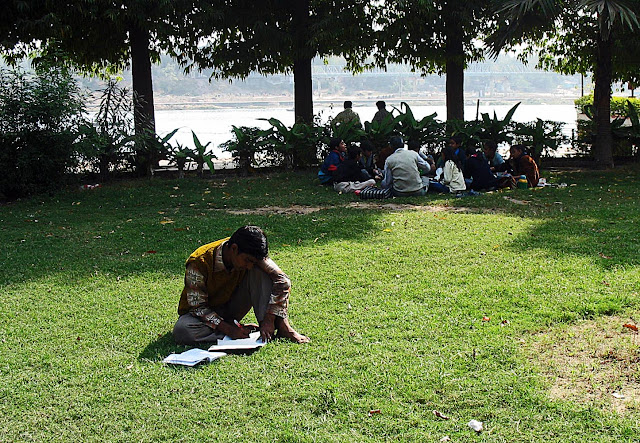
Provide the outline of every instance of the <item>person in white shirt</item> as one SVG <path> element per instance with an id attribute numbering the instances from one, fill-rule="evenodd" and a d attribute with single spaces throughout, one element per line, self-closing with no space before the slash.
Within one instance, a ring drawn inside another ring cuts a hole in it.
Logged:
<path id="1" fill-rule="evenodd" d="M 453 147 L 448 146 L 443 149 L 441 154 L 444 165 L 441 177 L 439 177 L 439 183 L 432 183 L 430 189 L 435 192 L 450 193 L 460 194 L 466 191 L 466 184 L 462 170 L 462 166 L 459 157 L 456 155 Z"/>

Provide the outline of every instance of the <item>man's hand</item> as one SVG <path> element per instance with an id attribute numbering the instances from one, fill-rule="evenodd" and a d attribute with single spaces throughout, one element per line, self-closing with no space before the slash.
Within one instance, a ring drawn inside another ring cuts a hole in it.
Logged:
<path id="1" fill-rule="evenodd" d="M 251 331 L 251 328 L 248 326 L 237 326 L 234 324 L 230 324 L 226 322 L 221 322 L 218 326 L 217 330 L 219 330 L 226 335 L 234 339 L 248 338 Z"/>
<path id="2" fill-rule="evenodd" d="M 264 318 L 260 325 L 260 334 L 263 341 L 267 342 L 274 338 L 275 326 L 275 315 L 273 314 L 267 313 Z"/>

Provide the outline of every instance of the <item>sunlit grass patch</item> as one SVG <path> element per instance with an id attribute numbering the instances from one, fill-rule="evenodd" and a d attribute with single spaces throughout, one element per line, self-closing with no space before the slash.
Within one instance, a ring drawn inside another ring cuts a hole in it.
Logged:
<path id="1" fill-rule="evenodd" d="M 621 316 L 605 316 L 590 320 L 579 321 L 573 324 L 560 324 L 531 335 L 523 345 L 522 351 L 540 373 L 548 387 L 549 396 L 554 399 L 586 406 L 605 411 L 615 411 L 622 413 L 640 408 L 640 337 L 637 331 L 638 325 L 634 319 Z"/>
<path id="2" fill-rule="evenodd" d="M 269 441 L 437 441 L 447 434 L 454 441 L 635 441 L 640 433 L 640 409 L 629 400 L 634 378 L 633 345 L 607 342 L 592 349 L 598 337 L 576 342 L 585 324 L 601 325 L 605 316 L 638 317 L 640 284 L 640 175 L 634 171 L 622 182 L 615 171 L 606 173 L 556 173 L 548 178 L 577 186 L 511 191 L 457 199 L 441 195 L 367 202 L 318 185 L 314 173 L 302 172 L 254 177 L 117 182 L 89 191 L 74 190 L 0 206 L 0 313 L 0 429 L 0 440 Z M 280 340 L 249 356 L 231 356 L 195 369 L 165 367 L 160 361 L 170 353 L 186 349 L 175 344 L 172 336 L 186 257 L 199 245 L 229 235 L 243 223 L 261 225 L 269 238 L 270 254 L 292 279 L 291 323 L 313 341 L 302 347 Z M 595 369 L 583 390 L 621 391 L 627 398 L 580 401 L 549 396 L 550 372 L 559 375 L 562 368 L 541 366 L 538 355 L 553 357 L 552 342 L 583 359 L 578 368 Z M 635 340 L 634 332 L 616 324 L 609 335 Z M 471 418 L 485 422 L 485 432 L 477 436 L 467 425 Z M 615 370 L 607 377 L 598 376 L 596 360 Z M 610 381 L 627 373 L 629 387 Z M 607 405 L 625 401 L 621 415 Z M 436 418 L 433 409 L 448 415 L 452 420 Z M 522 206 L 503 197 L 529 202 Z"/>

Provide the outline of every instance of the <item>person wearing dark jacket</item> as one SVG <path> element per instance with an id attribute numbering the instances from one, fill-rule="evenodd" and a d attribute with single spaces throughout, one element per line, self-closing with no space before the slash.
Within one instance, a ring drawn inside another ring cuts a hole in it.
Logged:
<path id="1" fill-rule="evenodd" d="M 334 177 L 340 164 L 344 161 L 344 155 L 346 150 L 347 150 L 345 142 L 338 138 L 332 138 L 329 143 L 330 152 L 325 158 L 318 173 L 318 177 L 322 185 L 323 184 L 329 185 L 334 183 Z"/>
<path id="2" fill-rule="evenodd" d="M 361 156 L 359 162 L 361 169 L 365 170 L 369 176 L 368 178 L 373 178 L 378 180 L 382 179 L 382 172 L 376 167 L 374 159 L 374 145 L 370 140 L 366 139 L 361 142 L 360 147 L 362 151 Z"/>
<path id="3" fill-rule="evenodd" d="M 334 179 L 334 189 L 338 192 L 346 193 L 351 192 L 371 186 L 375 186 L 375 180 L 370 178 L 368 173 L 362 169 L 359 162 L 361 155 L 361 148 L 353 146 L 348 149 L 348 158 L 338 166 Z"/>
<path id="4" fill-rule="evenodd" d="M 477 152 L 474 148 L 469 148 L 467 151 L 467 157 L 465 170 L 466 176 L 472 179 L 470 186 L 474 191 L 489 190 L 498 188 L 498 179 L 493 174 L 490 169 L 489 163 L 482 153 Z"/>

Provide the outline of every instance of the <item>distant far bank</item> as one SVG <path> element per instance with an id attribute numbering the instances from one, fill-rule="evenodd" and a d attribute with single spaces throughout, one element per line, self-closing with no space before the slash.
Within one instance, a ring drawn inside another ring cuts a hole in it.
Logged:
<path id="1" fill-rule="evenodd" d="M 154 99 L 156 110 L 196 110 L 238 108 L 261 108 L 272 107 L 293 109 L 294 103 L 292 95 L 205 95 L 196 97 L 191 96 L 156 95 Z M 313 97 L 314 104 L 324 108 L 331 107 L 342 109 L 343 100 L 349 100 L 353 101 L 354 108 L 363 107 L 375 107 L 375 102 L 382 100 L 386 101 L 388 106 L 399 106 L 400 102 L 405 102 L 412 106 L 445 106 L 445 95 L 427 94 L 422 95 L 414 94 L 405 96 L 391 95 L 367 94 L 361 92 L 355 95 L 345 96 L 325 96 Z M 491 96 L 478 97 L 477 95 L 465 97 L 465 106 L 474 106 L 480 100 L 480 105 L 485 106 L 513 105 L 518 102 L 530 105 L 573 105 L 575 99 L 580 97 L 579 92 L 575 94 L 567 94 L 566 89 L 554 94 L 529 93 L 505 94 L 495 94 Z"/>

